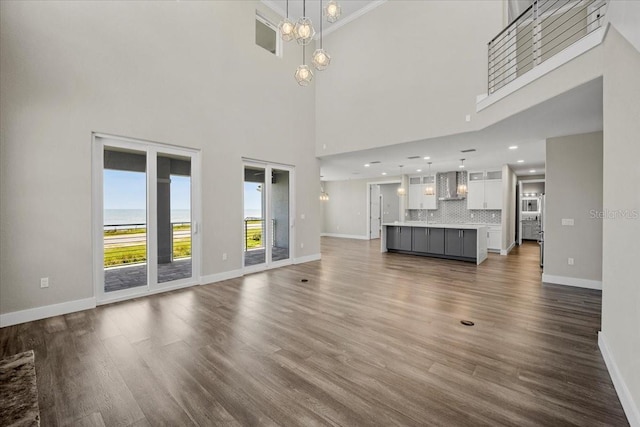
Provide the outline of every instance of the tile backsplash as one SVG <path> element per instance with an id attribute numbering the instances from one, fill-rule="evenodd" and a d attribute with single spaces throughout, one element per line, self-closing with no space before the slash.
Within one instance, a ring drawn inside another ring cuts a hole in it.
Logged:
<path id="1" fill-rule="evenodd" d="M 467 210 L 467 199 L 459 200 L 437 201 L 437 210 L 406 210 L 407 215 L 405 219 L 412 221 L 426 221 L 436 223 L 450 223 L 454 224 L 465 223 L 496 224 L 501 224 L 501 210 Z M 441 194 L 445 194 L 445 181 L 438 178 L 438 198 Z"/>

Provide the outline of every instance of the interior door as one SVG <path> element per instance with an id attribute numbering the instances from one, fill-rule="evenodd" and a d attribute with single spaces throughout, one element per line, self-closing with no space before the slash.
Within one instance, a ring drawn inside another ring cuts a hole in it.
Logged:
<path id="1" fill-rule="evenodd" d="M 381 224 L 381 205 L 380 186 L 376 184 L 372 184 L 370 187 L 370 239 L 376 239 L 380 238 Z"/>

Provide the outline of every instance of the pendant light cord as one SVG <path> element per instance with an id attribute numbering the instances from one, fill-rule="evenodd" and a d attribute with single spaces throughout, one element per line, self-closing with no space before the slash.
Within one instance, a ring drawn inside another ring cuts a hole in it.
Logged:
<path id="1" fill-rule="evenodd" d="M 320 5 L 320 13 L 319 17 L 320 21 L 320 48 L 322 51 L 323 47 L 323 44 L 322 27 L 323 22 L 322 15 L 323 10 L 322 5 L 322 0 L 319 1 Z"/>
<path id="2" fill-rule="evenodd" d="M 286 3 L 286 17 L 288 20 L 289 16 L 289 0 L 287 0 Z"/>

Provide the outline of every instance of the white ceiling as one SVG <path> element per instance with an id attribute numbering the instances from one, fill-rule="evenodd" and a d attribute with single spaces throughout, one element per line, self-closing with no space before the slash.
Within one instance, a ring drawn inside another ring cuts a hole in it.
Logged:
<path id="1" fill-rule="evenodd" d="M 417 168 L 427 172 L 427 161 L 432 161 L 432 172 L 441 172 L 458 169 L 461 158 L 465 158 L 465 170 L 484 170 L 509 164 L 518 176 L 544 174 L 546 138 L 603 130 L 602 107 L 602 79 L 597 79 L 504 120 L 480 131 L 427 140 L 399 144 L 373 149 L 336 155 L 321 157 L 321 178 L 326 181 L 371 178 L 380 178 L 385 171 L 388 176 L 418 173 Z M 473 148 L 478 151 L 470 153 L 460 153 L 463 150 Z M 382 161 L 367 168 L 363 165 L 374 161 Z M 519 146 L 514 150 L 508 149 L 513 145 Z M 411 161 L 410 156 L 421 156 Z M 423 160 L 428 155 L 431 160 Z"/>
<path id="2" fill-rule="evenodd" d="M 378 6 L 384 3 L 387 0 L 337 0 L 342 12 L 340 19 L 334 23 L 328 23 L 326 19 L 322 22 L 324 35 L 326 35 Z M 311 20 L 318 36 L 321 15 L 320 8 L 320 0 L 306 0 L 306 14 Z M 275 12 L 282 16 L 286 15 L 287 0 L 261 0 L 261 2 L 270 8 Z M 289 16 L 293 21 L 302 16 L 303 8 L 303 0 L 289 0 Z M 322 0 L 322 5 L 326 4 L 328 0 Z"/>

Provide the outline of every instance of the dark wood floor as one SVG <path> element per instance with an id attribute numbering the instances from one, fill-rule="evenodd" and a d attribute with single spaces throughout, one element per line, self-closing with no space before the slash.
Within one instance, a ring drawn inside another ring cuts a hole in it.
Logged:
<path id="1" fill-rule="evenodd" d="M 323 260 L 274 270 L 224 282 L 113 304 L 82 312 L 0 329 L 1 357 L 34 348 L 35 352 L 42 425 L 328 425 L 561 426 L 628 425 L 597 346 L 601 299 L 601 292 L 541 284 L 537 244 L 525 245 L 506 258 L 493 254 L 482 265 L 393 254 L 379 254 L 379 242 L 323 238 Z M 476 322 L 472 328 L 459 324 L 462 318 Z"/>

